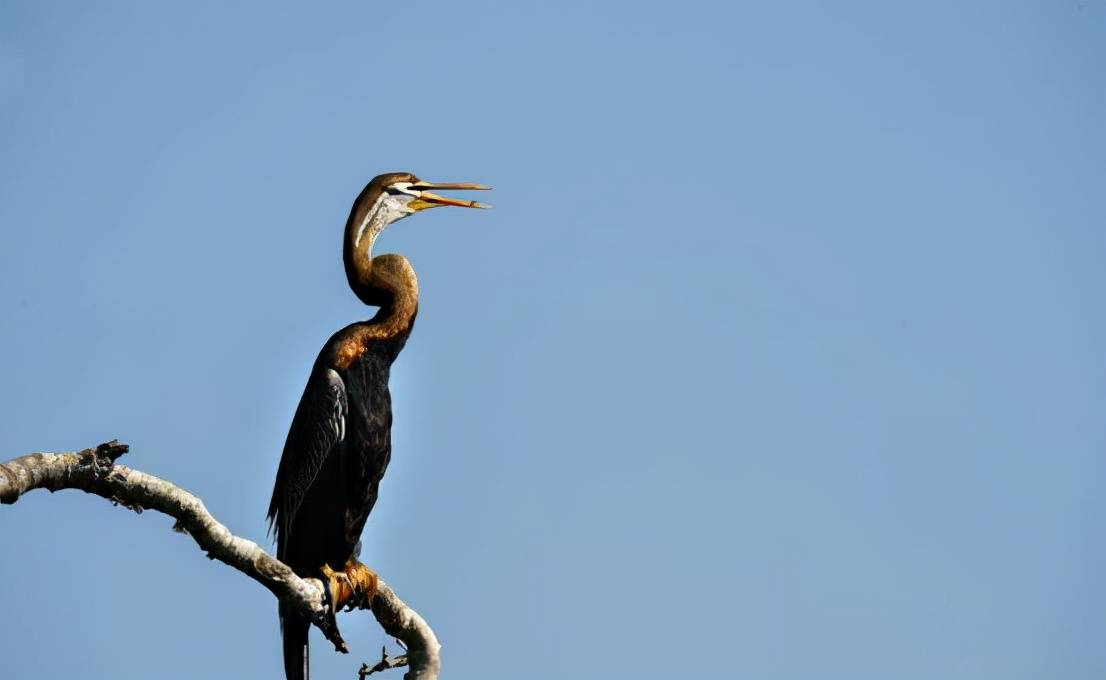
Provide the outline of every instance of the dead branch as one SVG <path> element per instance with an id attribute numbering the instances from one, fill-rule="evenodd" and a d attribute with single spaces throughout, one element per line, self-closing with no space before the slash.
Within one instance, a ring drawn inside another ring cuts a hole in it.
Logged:
<path id="1" fill-rule="evenodd" d="M 370 667 L 367 663 L 363 663 L 359 671 L 359 680 L 364 680 L 369 675 L 385 670 L 407 666 L 408 660 L 406 655 L 401 655 L 397 657 L 389 657 L 386 647 L 382 647 L 382 658 L 374 665 Z"/>
<path id="2" fill-rule="evenodd" d="M 64 489 L 78 489 L 139 512 L 149 508 L 173 517 L 176 521 L 174 529 L 190 534 L 209 558 L 221 561 L 259 582 L 281 600 L 292 605 L 317 626 L 339 651 L 346 652 L 346 646 L 337 629 L 327 623 L 327 602 L 322 582 L 313 578 L 300 578 L 287 566 L 270 555 L 254 542 L 235 536 L 211 515 L 198 497 L 165 480 L 115 463 L 116 459 L 128 451 L 128 446 L 114 441 L 77 452 L 28 454 L 0 465 L 0 503 L 12 504 L 29 491 L 42 488 L 52 492 Z M 385 582 L 381 581 L 370 608 L 385 632 L 406 644 L 408 668 L 404 680 L 436 680 L 440 671 L 439 644 L 433 632 L 421 616 L 402 601 Z"/>

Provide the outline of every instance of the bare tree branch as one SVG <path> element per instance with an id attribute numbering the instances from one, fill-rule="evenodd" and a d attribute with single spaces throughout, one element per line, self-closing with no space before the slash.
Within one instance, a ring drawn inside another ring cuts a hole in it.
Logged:
<path id="1" fill-rule="evenodd" d="M 407 666 L 409 662 L 405 654 L 397 657 L 389 657 L 386 647 L 382 647 L 382 658 L 374 665 L 370 667 L 367 663 L 363 663 L 359 671 L 359 680 L 364 680 L 369 675 L 385 670 Z"/>
<path id="2" fill-rule="evenodd" d="M 12 504 L 29 491 L 41 488 L 51 491 L 70 488 L 97 495 L 139 512 L 148 507 L 175 518 L 174 529 L 189 533 L 211 559 L 216 559 L 238 570 L 262 584 L 281 600 L 292 605 L 317 626 L 339 651 L 348 651 L 338 630 L 327 622 L 328 605 L 322 581 L 312 578 L 300 578 L 286 565 L 271 556 L 254 542 L 235 536 L 209 513 L 199 498 L 167 481 L 115 463 L 117 458 L 127 452 L 128 446 L 114 441 L 77 452 L 29 454 L 0 465 L 0 503 Z M 370 608 L 385 632 L 406 644 L 409 667 L 404 680 L 436 680 L 440 671 L 439 644 L 433 632 L 421 616 L 403 601 L 381 580 Z"/>

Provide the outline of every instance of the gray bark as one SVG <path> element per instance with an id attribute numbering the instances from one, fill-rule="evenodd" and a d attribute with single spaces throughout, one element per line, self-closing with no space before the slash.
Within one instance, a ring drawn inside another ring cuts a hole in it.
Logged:
<path id="1" fill-rule="evenodd" d="M 128 446 L 112 441 L 91 449 L 74 452 L 29 454 L 0 465 L 0 503 L 12 504 L 30 490 L 78 489 L 134 510 L 153 509 L 176 519 L 175 529 L 189 534 L 209 557 L 222 562 L 249 576 L 310 619 L 340 651 L 347 651 L 337 628 L 327 624 L 327 603 L 322 582 L 313 578 L 300 578 L 287 566 L 270 555 L 256 543 L 236 536 L 210 514 L 198 497 L 167 481 L 115 463 L 117 458 L 127 452 Z M 429 625 L 382 581 L 370 607 L 385 632 L 407 645 L 406 658 L 384 660 L 372 669 L 362 666 L 361 677 L 370 671 L 409 665 L 404 680 L 436 680 L 440 671 L 439 643 Z"/>

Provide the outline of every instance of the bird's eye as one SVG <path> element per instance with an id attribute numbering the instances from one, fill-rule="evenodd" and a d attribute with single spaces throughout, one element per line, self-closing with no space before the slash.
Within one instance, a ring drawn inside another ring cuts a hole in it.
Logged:
<path id="1" fill-rule="evenodd" d="M 400 190 L 394 187 L 390 186 L 389 186 L 385 188 L 386 192 L 391 195 L 397 195 L 402 192 L 400 192 Z"/>

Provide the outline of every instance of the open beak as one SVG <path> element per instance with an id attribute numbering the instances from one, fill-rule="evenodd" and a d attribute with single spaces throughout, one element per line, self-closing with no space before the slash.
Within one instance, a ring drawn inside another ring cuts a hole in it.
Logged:
<path id="1" fill-rule="evenodd" d="M 445 190 L 488 190 L 492 187 L 474 183 L 436 183 L 420 181 L 410 186 L 411 192 L 416 194 L 416 198 L 409 203 L 408 207 L 416 211 L 439 206 L 451 206 L 486 209 L 492 206 L 475 201 L 455 199 L 443 196 L 431 192 L 430 189 Z"/>

